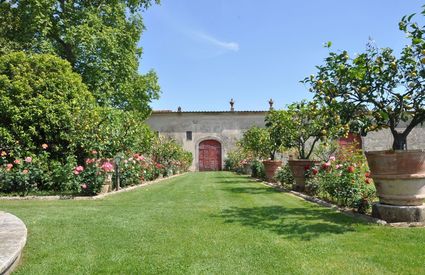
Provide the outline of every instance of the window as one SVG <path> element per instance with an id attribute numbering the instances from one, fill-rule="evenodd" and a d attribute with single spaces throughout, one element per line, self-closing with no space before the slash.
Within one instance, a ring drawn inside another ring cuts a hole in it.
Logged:
<path id="1" fill-rule="evenodd" d="M 186 140 L 192 140 L 192 131 L 186 131 Z"/>

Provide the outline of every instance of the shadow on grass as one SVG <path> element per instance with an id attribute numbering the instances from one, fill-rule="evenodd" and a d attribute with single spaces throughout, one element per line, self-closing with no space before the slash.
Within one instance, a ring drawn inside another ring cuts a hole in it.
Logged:
<path id="1" fill-rule="evenodd" d="M 250 175 L 246 175 L 230 174 L 232 175 L 224 176 L 226 175 L 220 176 L 214 176 L 214 179 L 216 183 L 223 184 L 241 184 L 252 183 L 254 179 L 249 176 Z"/>
<path id="2" fill-rule="evenodd" d="M 260 194 L 277 193 L 277 191 L 271 188 L 261 187 L 235 187 L 231 188 L 224 188 L 220 190 L 228 191 L 234 193 L 239 193 L 256 194 Z M 240 182 L 243 183 L 247 183 L 245 182 Z"/>
<path id="3" fill-rule="evenodd" d="M 320 208 L 315 209 L 303 208 L 287 208 L 280 206 L 267 206 L 265 207 L 257 207 L 247 208 L 233 207 L 223 210 L 217 217 L 224 219 L 224 223 L 235 223 L 261 230 L 266 230 L 286 238 L 305 240 L 309 240 L 321 236 L 337 234 L 343 234 L 350 231 L 354 231 L 354 225 L 359 223 L 332 210 Z"/>

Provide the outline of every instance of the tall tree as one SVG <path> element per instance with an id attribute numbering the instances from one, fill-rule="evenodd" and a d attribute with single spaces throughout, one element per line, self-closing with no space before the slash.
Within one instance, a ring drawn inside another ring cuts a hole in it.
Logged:
<path id="1" fill-rule="evenodd" d="M 84 82 L 102 106 L 110 106 L 126 110 L 135 110 L 141 112 L 143 118 L 150 113 L 149 102 L 153 99 L 158 98 L 160 90 L 155 72 L 151 71 L 144 75 L 138 74 L 139 60 L 143 50 L 137 45 L 144 29 L 141 13 L 155 2 L 159 4 L 159 0 L 4 0 L 0 0 L 0 54 L 21 50 L 37 53 L 46 53 L 55 54 L 70 62 L 74 71 L 80 74 Z"/>

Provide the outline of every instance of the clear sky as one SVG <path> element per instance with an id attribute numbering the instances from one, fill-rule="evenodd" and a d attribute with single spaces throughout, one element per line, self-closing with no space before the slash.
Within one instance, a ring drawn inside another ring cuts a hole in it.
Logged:
<path id="1" fill-rule="evenodd" d="M 235 110 L 267 110 L 269 97 L 274 99 L 276 108 L 281 108 L 290 103 L 306 98 L 311 98 L 312 94 L 299 81 L 315 72 L 315 66 L 322 63 L 328 52 L 322 45 L 327 41 L 332 41 L 334 50 L 347 50 L 353 55 L 364 50 L 370 36 L 379 47 L 392 47 L 398 52 L 407 41 L 404 33 L 398 30 L 398 23 L 403 15 L 420 12 L 423 2 L 411 0 L 301 0 L 296 1 L 282 0 L 249 1 L 244 0 L 161 0 L 161 5 L 152 7 L 143 14 L 146 29 L 140 42 L 144 51 L 140 68 L 141 73 L 153 68 L 157 72 L 162 91 L 161 98 L 152 104 L 152 109 L 167 109 L 176 110 L 179 105 L 184 110 L 228 110 L 230 97 L 235 99 Z"/>

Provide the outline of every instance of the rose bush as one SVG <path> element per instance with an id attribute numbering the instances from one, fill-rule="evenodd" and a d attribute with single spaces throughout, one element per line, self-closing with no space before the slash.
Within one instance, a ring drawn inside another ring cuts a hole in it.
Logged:
<path id="1" fill-rule="evenodd" d="M 20 157 L 25 152 L 18 146 L 12 151 L 0 150 L 0 193 L 17 194 L 24 196 L 29 193 L 58 194 L 74 194 L 93 195 L 98 194 L 107 177 L 116 180 L 114 159 L 101 157 L 108 154 L 99 150 L 90 150 L 80 154 L 89 156 L 80 162 L 75 155 L 70 155 L 61 160 L 52 160 L 48 143 L 43 143 L 40 147 L 40 153 Z M 162 138 L 158 138 L 150 152 L 145 154 L 128 151 L 123 154 L 120 166 L 120 187 L 138 184 L 144 181 L 154 180 L 161 175 L 166 176 L 187 171 L 192 164 L 192 154 L 183 150 L 175 141 Z"/>
<path id="2" fill-rule="evenodd" d="M 357 209 L 358 212 L 365 213 L 370 206 L 375 197 L 375 189 L 371 179 L 366 160 L 363 154 L 359 151 L 355 149 L 355 145 L 340 147 L 336 156 L 330 157 L 328 161 L 320 163 L 319 165 L 306 169 L 307 178 L 306 192 L 310 194 L 344 207 L 351 207 Z"/>

